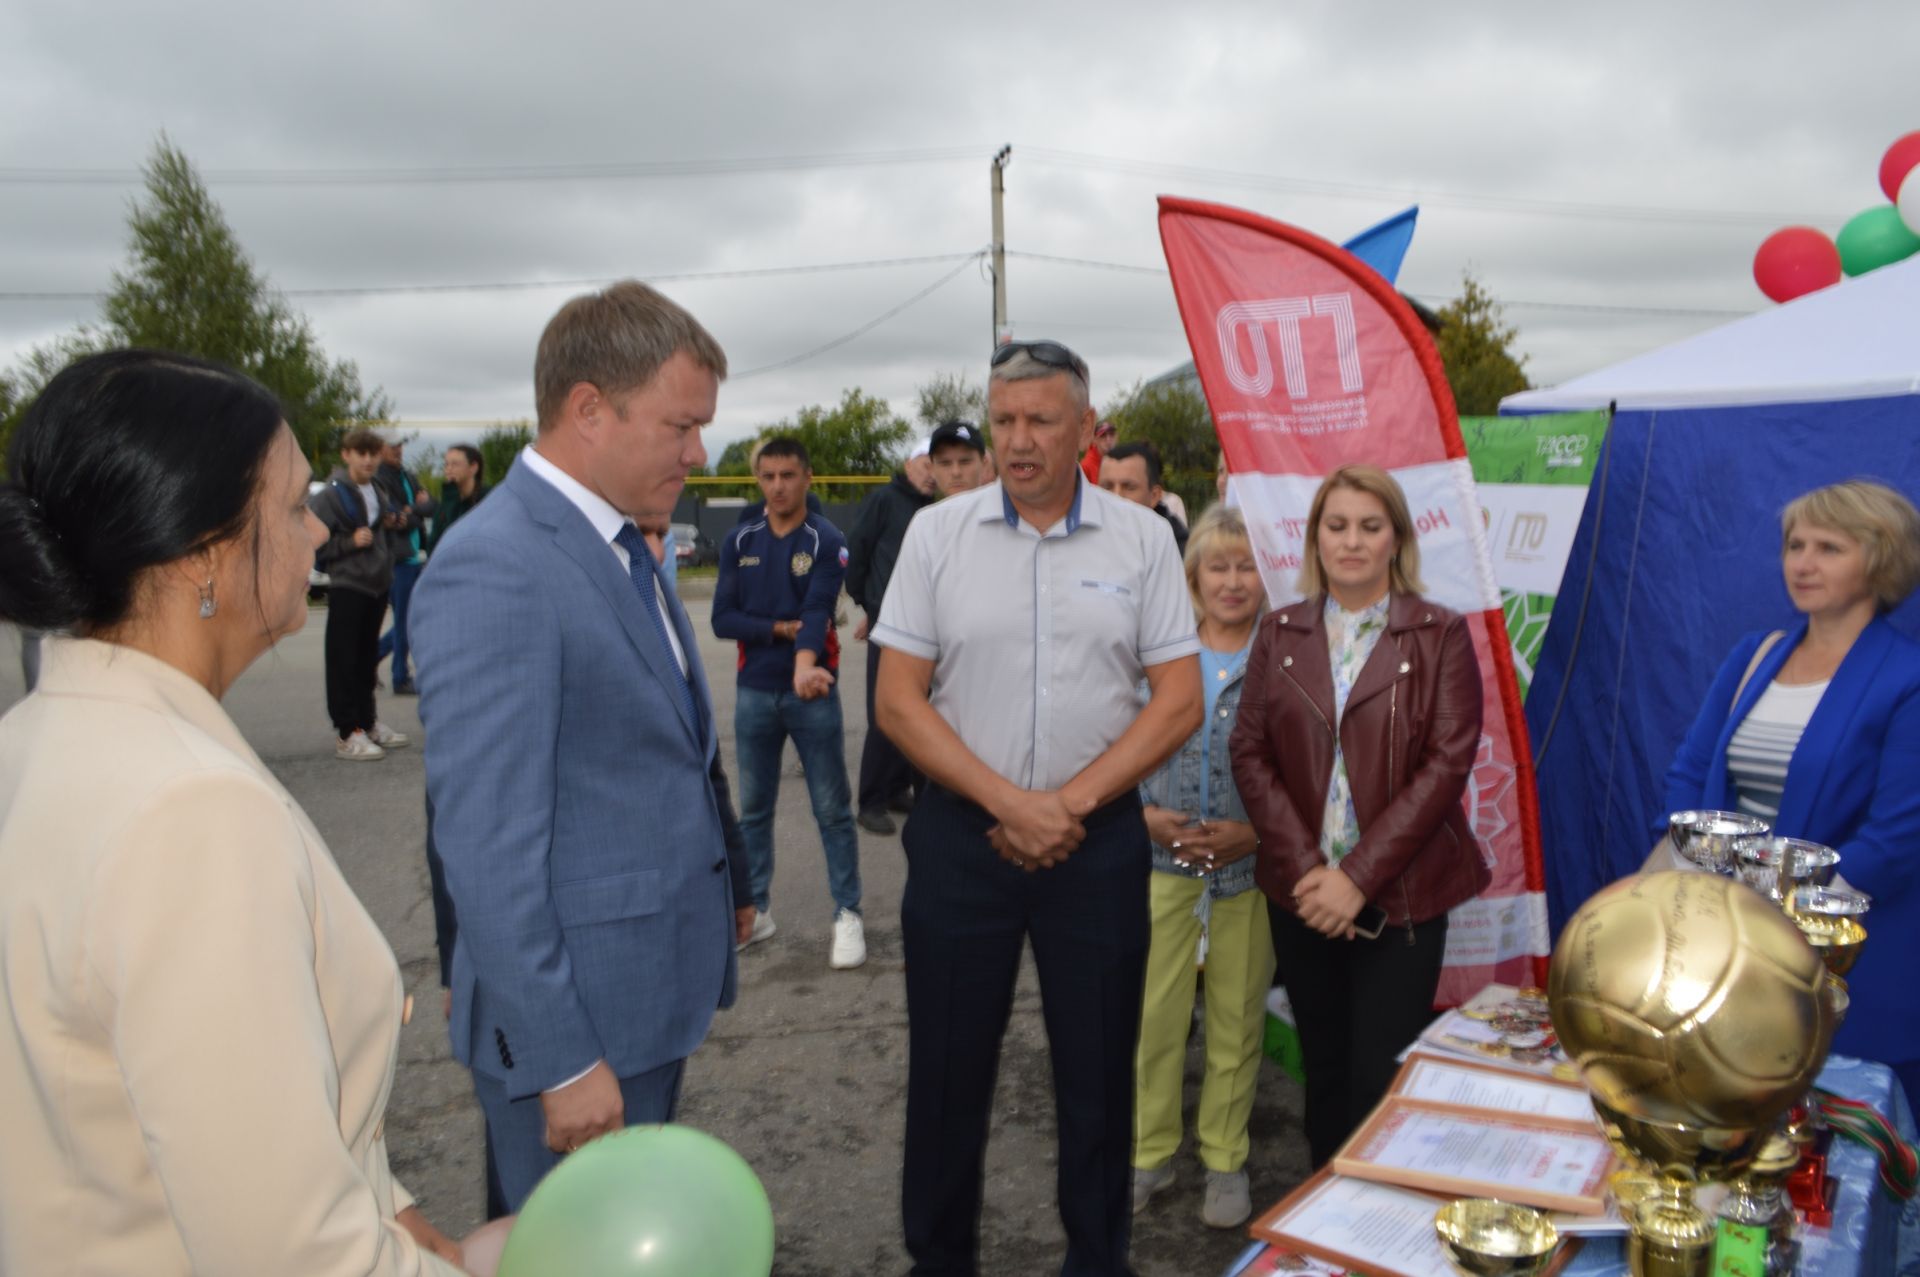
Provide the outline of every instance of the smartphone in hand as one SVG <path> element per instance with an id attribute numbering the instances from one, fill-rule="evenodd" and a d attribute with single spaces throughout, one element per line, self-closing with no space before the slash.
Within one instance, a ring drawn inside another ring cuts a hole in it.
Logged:
<path id="1" fill-rule="evenodd" d="M 1383 908 L 1374 904 L 1368 904 L 1362 908 L 1352 924 L 1356 935 L 1363 938 L 1372 939 L 1378 938 L 1387 927 L 1387 917 Z"/>

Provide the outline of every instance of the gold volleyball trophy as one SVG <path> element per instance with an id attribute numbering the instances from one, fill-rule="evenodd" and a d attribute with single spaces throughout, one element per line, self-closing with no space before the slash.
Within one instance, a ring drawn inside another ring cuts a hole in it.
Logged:
<path id="1" fill-rule="evenodd" d="M 1570 918 L 1551 957 L 1549 1005 L 1558 1039 L 1590 1090 L 1603 1131 L 1629 1161 L 1653 1176 L 1653 1191 L 1627 1210 L 1630 1219 L 1629 1264 L 1634 1277 L 1705 1277 L 1713 1268 L 1716 1225 L 1693 1199 L 1697 1183 L 1733 1180 L 1755 1168 L 1780 1118 L 1804 1094 L 1826 1058 L 1837 1019 L 1827 968 L 1792 920 L 1755 890 L 1719 872 L 1666 871 L 1631 877 L 1599 891 Z"/>

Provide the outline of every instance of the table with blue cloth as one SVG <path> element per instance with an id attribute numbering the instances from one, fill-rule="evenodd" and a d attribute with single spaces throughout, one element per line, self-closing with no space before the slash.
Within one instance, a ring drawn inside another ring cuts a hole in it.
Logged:
<path id="1" fill-rule="evenodd" d="M 1920 1277 L 1920 1196 L 1902 1203 L 1880 1184 L 1877 1156 L 1865 1147 L 1835 1133 L 1828 1160 L 1829 1173 L 1837 1182 L 1832 1229 L 1798 1228 L 1797 1235 L 1802 1244 L 1799 1277 Z M 1890 1069 L 1881 1064 L 1833 1055 L 1819 1076 L 1817 1086 L 1837 1095 L 1866 1102 L 1907 1142 L 1915 1141 L 1914 1117 L 1907 1097 Z M 1564 1277 L 1624 1277 L 1628 1272 L 1625 1236 L 1589 1237 L 1564 1271 Z M 1255 1262 L 1269 1248 L 1263 1243 L 1254 1245 L 1237 1258 L 1222 1277 L 1232 1277 L 1257 1268 Z"/>

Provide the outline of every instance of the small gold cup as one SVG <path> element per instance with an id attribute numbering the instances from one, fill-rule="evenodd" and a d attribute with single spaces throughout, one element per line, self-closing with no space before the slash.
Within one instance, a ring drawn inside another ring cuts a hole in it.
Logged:
<path id="1" fill-rule="evenodd" d="M 1559 1243 L 1558 1231 L 1543 1211 L 1494 1199 L 1460 1198 L 1438 1210 L 1433 1221 L 1443 1249 L 1453 1266 L 1470 1277 L 1531 1277 L 1544 1271 L 1551 1261 Z"/>
<path id="2" fill-rule="evenodd" d="M 1789 899 L 1789 913 L 1807 941 L 1820 955 L 1830 971 L 1843 979 L 1854 964 L 1867 938 L 1866 930 L 1859 920 L 1870 910 L 1871 898 L 1860 892 L 1821 886 L 1808 886 L 1797 889 Z"/>

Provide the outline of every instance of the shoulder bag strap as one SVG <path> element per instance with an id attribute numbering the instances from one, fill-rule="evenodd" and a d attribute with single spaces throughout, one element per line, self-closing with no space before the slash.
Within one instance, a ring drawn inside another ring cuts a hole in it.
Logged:
<path id="1" fill-rule="evenodd" d="M 1738 704 L 1745 689 L 1760 663 L 1785 634 L 1785 630 L 1775 630 L 1767 635 L 1757 649 L 1737 686 L 1729 707 L 1729 712 Z"/>

